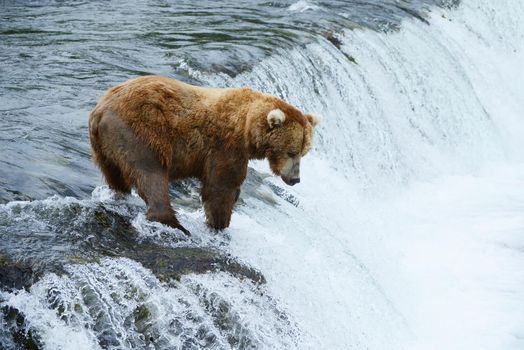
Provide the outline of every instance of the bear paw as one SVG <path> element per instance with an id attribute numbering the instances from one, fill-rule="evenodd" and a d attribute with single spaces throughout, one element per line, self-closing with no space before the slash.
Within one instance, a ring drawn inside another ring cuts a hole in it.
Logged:
<path id="1" fill-rule="evenodd" d="M 191 236 L 190 232 L 184 227 L 181 225 L 173 213 L 163 214 L 148 212 L 146 216 L 146 218 L 150 221 L 160 222 L 161 223 L 168 226 L 173 228 L 178 229 L 188 236 Z"/>

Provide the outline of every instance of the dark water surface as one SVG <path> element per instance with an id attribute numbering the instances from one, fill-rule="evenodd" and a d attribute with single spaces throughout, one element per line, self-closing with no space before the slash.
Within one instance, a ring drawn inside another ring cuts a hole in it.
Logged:
<path id="1" fill-rule="evenodd" d="M 110 86 L 139 75 L 158 74 L 175 77 L 193 83 L 199 83 L 197 73 L 222 73 L 232 76 L 247 70 L 278 48 L 302 45 L 320 36 L 327 36 L 336 44 L 332 31 L 360 26 L 383 31 L 396 29 L 405 16 L 414 16 L 422 20 L 431 5 L 451 5 L 450 1 L 427 0 L 417 1 L 327 1 L 314 3 L 286 1 L 254 1 L 181 1 L 109 2 L 93 1 L 79 2 L 57 1 L 0 1 L 0 203 L 18 199 L 40 199 L 56 194 L 85 198 L 102 180 L 91 162 L 86 125 L 89 112 L 103 92 Z"/>

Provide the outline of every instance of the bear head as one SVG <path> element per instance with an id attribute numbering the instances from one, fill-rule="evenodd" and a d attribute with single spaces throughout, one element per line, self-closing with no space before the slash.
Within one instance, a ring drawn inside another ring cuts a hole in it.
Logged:
<path id="1" fill-rule="evenodd" d="M 274 174 L 281 177 L 285 183 L 292 186 L 300 182 L 300 164 L 301 158 L 311 149 L 314 127 L 319 123 L 319 118 L 311 114 L 304 114 L 295 108 L 282 101 L 278 101 L 281 103 L 264 108 L 262 113 L 259 109 L 258 128 L 262 128 L 262 132 L 257 132 L 251 135 L 256 139 L 255 144 L 258 155 L 256 158 L 267 158 L 271 169 Z"/>

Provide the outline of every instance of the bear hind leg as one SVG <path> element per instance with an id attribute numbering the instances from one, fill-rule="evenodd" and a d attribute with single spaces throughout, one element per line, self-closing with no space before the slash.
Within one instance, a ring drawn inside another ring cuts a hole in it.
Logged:
<path id="1" fill-rule="evenodd" d="M 146 202 L 148 209 L 146 216 L 148 220 L 159 222 L 178 229 L 189 235 L 189 231 L 180 225 L 170 204 L 168 189 L 169 183 L 168 170 L 162 163 L 158 154 L 145 143 L 139 139 L 134 131 L 124 124 L 118 115 L 108 112 L 101 120 L 98 126 L 98 134 L 91 139 L 96 142 L 92 142 L 95 158 L 105 176 L 110 187 L 125 193 L 129 193 L 131 187 L 135 187 L 141 198 Z"/>
<path id="2" fill-rule="evenodd" d="M 146 216 L 148 220 L 158 222 L 180 230 L 185 234 L 189 236 L 190 232 L 180 224 L 170 203 L 168 189 L 169 185 L 169 181 L 167 172 L 142 172 L 138 170 L 136 178 L 136 186 L 139 196 L 146 202 L 148 209 Z"/>
<path id="3" fill-rule="evenodd" d="M 131 189 L 131 185 L 124 175 L 121 169 L 114 163 L 107 159 L 98 162 L 98 164 L 110 189 L 120 194 L 126 195 L 130 193 Z"/>
<path id="4" fill-rule="evenodd" d="M 114 158 L 110 159 L 109 155 L 113 154 L 110 147 L 104 147 L 107 143 L 107 138 L 104 132 L 100 133 L 99 130 L 107 131 L 106 118 L 102 119 L 102 121 L 98 115 L 98 119 L 90 120 L 90 141 L 92 149 L 92 155 L 95 163 L 101 171 L 110 189 L 118 193 L 125 195 L 129 194 L 131 190 L 131 185 L 129 177 L 122 171 L 121 167 L 114 162 Z"/>

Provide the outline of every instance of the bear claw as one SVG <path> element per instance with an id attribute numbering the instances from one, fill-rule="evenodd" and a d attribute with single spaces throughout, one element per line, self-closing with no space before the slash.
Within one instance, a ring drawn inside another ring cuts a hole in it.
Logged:
<path id="1" fill-rule="evenodd" d="M 178 222 L 178 220 L 174 216 L 167 214 L 169 215 L 160 215 L 151 213 L 147 213 L 146 218 L 150 221 L 160 222 L 161 223 L 168 226 L 179 230 L 183 232 L 186 236 L 191 236 L 190 232 Z"/>
<path id="2" fill-rule="evenodd" d="M 176 228 L 183 232 L 186 236 L 190 237 L 191 235 L 190 231 L 189 231 L 181 225 L 179 224 Z"/>

